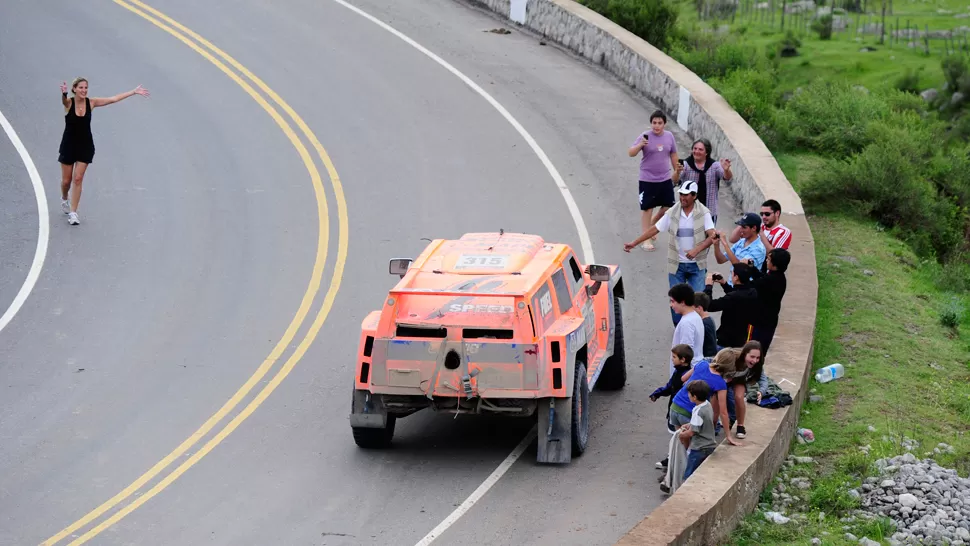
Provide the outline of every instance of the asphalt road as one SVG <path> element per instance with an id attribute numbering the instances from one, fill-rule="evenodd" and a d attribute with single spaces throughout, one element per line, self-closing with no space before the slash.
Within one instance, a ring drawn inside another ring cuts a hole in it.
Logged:
<path id="1" fill-rule="evenodd" d="M 580 248 L 576 227 L 547 170 L 513 127 L 459 79 L 392 34 L 331 0 L 296 0 L 282 4 L 253 0 L 167 0 L 151 4 L 228 53 L 270 86 L 302 117 L 332 158 L 345 195 L 349 233 L 345 269 L 326 321 L 292 371 L 240 426 L 158 493 L 147 493 L 242 410 L 300 347 L 335 275 L 340 251 L 337 195 L 309 141 L 303 140 L 327 188 L 329 249 L 319 284 L 311 283 L 320 226 L 314 186 L 300 156 L 274 120 L 231 79 L 200 54 L 116 2 L 39 4 L 28 0 L 5 0 L 0 9 L 0 108 L 19 133 L 42 175 L 50 204 L 51 234 L 46 265 L 28 302 L 0 336 L 0 544 L 39 544 L 115 496 L 188 438 L 248 380 L 282 339 L 310 284 L 318 289 L 306 316 L 276 361 L 224 420 L 135 493 L 59 542 L 65 545 L 140 497 L 149 500 L 93 538 L 91 544 L 415 544 L 486 479 L 528 431 L 532 423 L 420 413 L 399 422 L 393 450 L 366 453 L 354 446 L 347 419 L 359 324 L 397 279 L 386 274 L 388 258 L 417 255 L 428 239 L 495 230 L 530 232 Z M 499 482 L 434 544 L 611 544 L 662 501 L 653 464 L 666 450 L 663 403 L 650 404 L 646 395 L 665 381 L 671 334 L 663 253 L 621 252 L 639 230 L 635 160 L 625 152 L 653 109 L 597 70 L 517 29 L 506 35 L 486 31 L 504 26 L 494 18 L 451 0 L 418 0 L 402 3 L 355 0 L 353 4 L 395 27 L 455 66 L 493 95 L 534 137 L 568 184 L 582 212 L 599 263 L 620 263 L 627 279 L 626 326 L 630 382 L 622 393 L 594 393 L 590 451 L 567 467 L 538 467 L 534 443 Z M 58 84 L 81 74 L 89 79 L 91 96 L 107 96 L 144 84 L 153 94 L 92 111 L 97 154 L 85 180 L 80 226 L 69 226 L 59 206 L 57 148 L 63 126 Z M 6 138 L 0 139 L 0 219 L 0 311 L 5 310 L 25 277 L 36 244 L 37 214 L 26 172 Z"/>

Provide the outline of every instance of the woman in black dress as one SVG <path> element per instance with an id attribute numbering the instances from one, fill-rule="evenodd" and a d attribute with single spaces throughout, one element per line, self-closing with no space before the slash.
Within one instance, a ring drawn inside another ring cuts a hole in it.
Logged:
<path id="1" fill-rule="evenodd" d="M 84 175 L 88 165 L 92 162 L 95 151 L 90 125 L 92 108 L 104 106 L 117 102 L 136 94 L 148 97 L 150 93 L 139 85 L 136 89 L 107 98 L 87 98 L 88 84 L 86 79 L 78 77 L 72 82 L 71 89 L 74 96 L 68 99 L 66 82 L 61 83 L 62 103 L 65 109 L 65 128 L 60 145 L 58 162 L 61 163 L 62 177 L 61 185 L 62 193 L 62 209 L 68 216 L 69 223 L 73 225 L 79 224 L 77 210 L 79 203 Z"/>

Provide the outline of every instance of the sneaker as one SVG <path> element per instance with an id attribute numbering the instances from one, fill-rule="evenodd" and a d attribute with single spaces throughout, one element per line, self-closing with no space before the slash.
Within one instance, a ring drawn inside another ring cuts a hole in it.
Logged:
<path id="1" fill-rule="evenodd" d="M 655 463 L 655 467 L 658 469 L 666 469 L 668 466 L 669 461 L 669 457 Z"/>
<path id="2" fill-rule="evenodd" d="M 70 204 L 69 200 L 63 199 L 62 198 L 61 207 L 64 214 L 69 214 L 70 212 Z"/>
<path id="3" fill-rule="evenodd" d="M 736 429 L 736 434 L 737 438 L 741 439 L 745 438 L 746 434 L 745 428 L 744 426 L 739 424 Z"/>
<path id="4" fill-rule="evenodd" d="M 76 225 L 80 224 L 78 216 L 76 212 L 70 212 L 68 215 L 68 223 L 72 225 Z"/>
<path id="5" fill-rule="evenodd" d="M 664 493 L 669 495 L 670 493 L 670 488 L 664 484 L 660 484 L 660 488 Z"/>

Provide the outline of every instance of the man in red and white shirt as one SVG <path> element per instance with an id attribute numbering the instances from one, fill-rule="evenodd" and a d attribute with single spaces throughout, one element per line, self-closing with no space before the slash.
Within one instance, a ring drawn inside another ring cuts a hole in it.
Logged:
<path id="1" fill-rule="evenodd" d="M 760 213 L 762 220 L 763 227 L 759 233 L 760 238 L 765 247 L 766 253 L 775 248 L 781 248 L 786 250 L 790 247 L 792 233 L 790 229 L 780 223 L 781 211 L 781 204 L 772 198 L 763 202 Z M 736 227 L 730 235 L 730 242 L 734 243 L 741 238 L 740 231 L 741 227 Z"/>
<path id="2" fill-rule="evenodd" d="M 768 252 L 774 248 L 782 248 L 788 250 L 791 240 L 792 231 L 780 222 L 781 210 L 780 204 L 776 200 L 770 199 L 762 203 L 761 214 L 763 225 L 763 229 L 761 233 L 762 240 Z"/>

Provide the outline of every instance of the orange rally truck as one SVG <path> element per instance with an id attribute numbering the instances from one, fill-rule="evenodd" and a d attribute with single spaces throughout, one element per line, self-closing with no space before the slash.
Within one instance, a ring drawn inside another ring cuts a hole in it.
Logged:
<path id="1" fill-rule="evenodd" d="M 618 265 L 582 265 L 569 245 L 547 243 L 538 235 L 503 233 L 469 233 L 456 240 L 436 239 L 415 259 L 391 259 L 388 271 L 401 279 L 389 292 L 382 309 L 370 312 L 362 322 L 351 407 L 350 422 L 355 443 L 364 449 L 389 447 L 397 419 L 425 408 L 448 413 L 491 413 L 537 419 L 537 460 L 541 463 L 567 463 L 586 449 L 589 436 L 589 392 L 594 386 L 614 391 L 627 383 L 621 301 L 625 297 L 622 277 Z"/>

